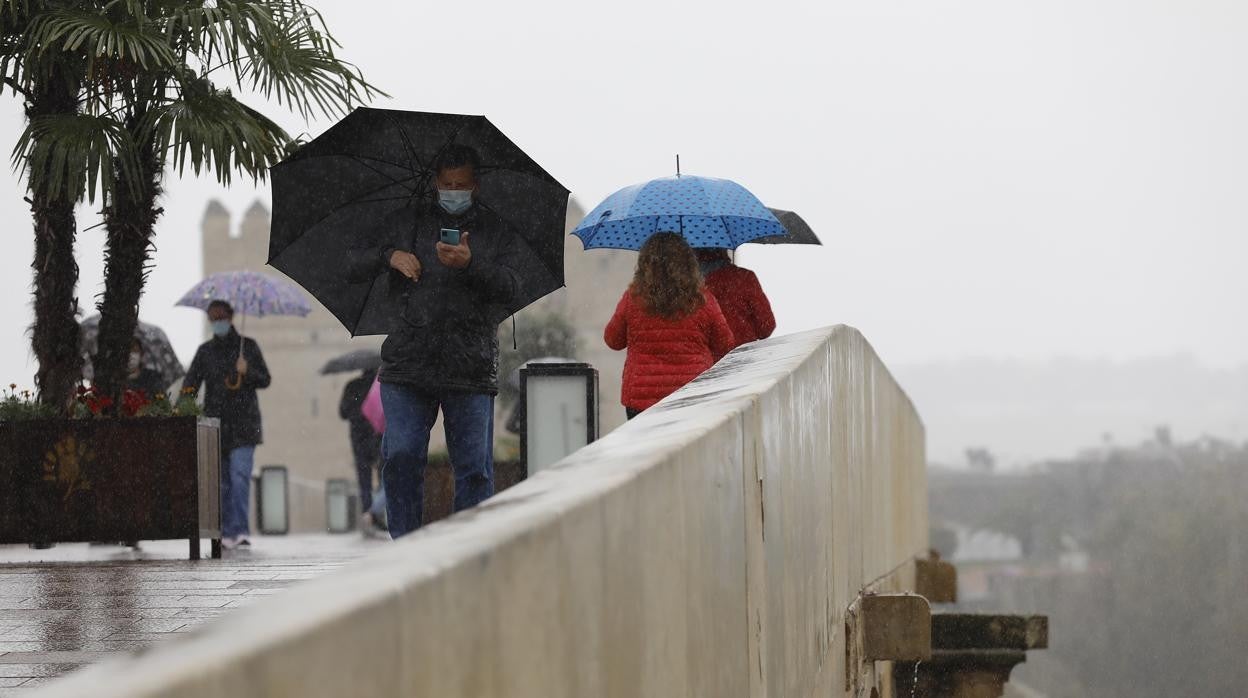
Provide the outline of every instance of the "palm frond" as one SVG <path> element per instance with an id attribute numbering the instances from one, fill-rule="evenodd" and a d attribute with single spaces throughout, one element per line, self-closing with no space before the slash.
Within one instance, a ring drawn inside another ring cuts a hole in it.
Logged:
<path id="1" fill-rule="evenodd" d="M 122 123 L 114 119 L 84 114 L 67 114 L 36 117 L 31 119 L 12 152 L 13 166 L 24 170 L 32 190 L 48 193 L 53 199 L 79 201 L 85 194 L 93 204 L 98 193 L 105 201 L 116 195 L 115 184 L 119 174 L 130 180 L 137 170 L 132 139 Z"/>
<path id="2" fill-rule="evenodd" d="M 235 73 L 236 82 L 241 80 L 238 66 L 252 42 L 247 39 L 252 36 L 267 36 L 272 34 L 273 22 L 263 3 L 223 0 L 212 6 L 177 7 L 162 18 L 163 29 L 170 44 L 181 46 L 205 66 L 230 66 Z"/>
<path id="3" fill-rule="evenodd" d="M 337 58 L 334 53 L 337 43 L 328 32 L 319 13 L 298 0 L 267 0 L 264 4 L 273 20 L 271 34 L 247 37 L 247 60 L 240 75 L 249 83 L 249 87 L 297 112 L 306 119 L 318 112 L 326 116 L 337 116 L 377 96 L 386 96 L 384 92 L 367 82 L 356 67 Z"/>
<path id="4" fill-rule="evenodd" d="M 179 60 L 160 29 L 141 13 L 127 12 L 122 20 L 116 20 L 109 14 L 72 9 L 63 9 L 46 13 L 35 20 L 31 29 L 33 44 L 40 46 L 42 51 L 84 51 L 91 57 L 105 57 L 134 62 L 146 70 L 169 68 L 179 65 Z"/>
<path id="5" fill-rule="evenodd" d="M 171 164 L 181 175 L 188 165 L 196 175 L 211 169 L 221 184 L 228 185 L 235 171 L 251 176 L 255 180 L 263 179 L 269 167 L 277 163 L 283 155 L 283 148 L 289 138 L 283 129 L 263 115 L 240 102 L 229 92 L 209 87 L 185 90 L 181 98 L 160 106 L 148 114 L 140 129 L 141 138 L 153 140 L 159 152 L 171 157 Z"/>

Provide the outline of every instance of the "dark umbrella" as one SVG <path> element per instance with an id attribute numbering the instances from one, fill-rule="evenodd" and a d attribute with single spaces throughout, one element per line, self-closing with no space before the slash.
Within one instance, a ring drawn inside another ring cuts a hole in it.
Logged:
<path id="1" fill-rule="evenodd" d="M 323 366 L 320 373 L 324 375 L 339 373 L 373 370 L 379 369 L 382 362 L 379 351 L 375 349 L 359 349 L 332 359 Z"/>
<path id="2" fill-rule="evenodd" d="M 166 386 L 170 385 L 182 377 L 185 372 L 165 333 L 160 327 L 139 321 L 135 334 L 143 350 L 143 365 L 159 373 Z M 87 358 L 84 367 L 84 376 L 89 379 L 93 377 L 93 368 L 90 358 L 94 356 L 98 349 L 99 315 L 94 315 L 83 320 L 80 326 L 80 336 L 81 350 Z"/>
<path id="3" fill-rule="evenodd" d="M 341 265 L 352 249 L 369 246 L 371 236 L 382 228 L 382 221 L 411 204 L 430 204 L 435 196 L 432 163 L 439 152 L 452 143 L 470 146 L 479 153 L 479 204 L 498 212 L 521 239 L 513 266 L 521 275 L 521 291 L 506 311 L 511 314 L 563 285 L 564 231 L 568 191 L 484 117 L 360 108 L 272 168 L 273 213 L 268 262 L 301 284 L 328 308 L 353 335 L 389 334 L 400 313 L 385 306 L 384 277 L 362 282 L 348 279 Z"/>
<path id="4" fill-rule="evenodd" d="M 772 208 L 770 210 L 785 228 L 788 234 L 768 236 L 749 241 L 752 243 L 771 244 L 806 244 L 821 245 L 822 243 L 807 223 L 795 212 Z"/>

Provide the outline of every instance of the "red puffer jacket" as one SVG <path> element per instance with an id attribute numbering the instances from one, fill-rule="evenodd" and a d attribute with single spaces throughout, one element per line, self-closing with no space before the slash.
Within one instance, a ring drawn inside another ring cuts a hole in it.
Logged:
<path id="1" fill-rule="evenodd" d="M 734 347 L 750 342 L 769 337 L 775 329 L 776 323 L 768 300 L 755 274 L 751 271 L 728 263 L 705 277 L 705 286 L 716 298 L 735 339 Z"/>
<path id="2" fill-rule="evenodd" d="M 626 290 L 604 332 L 604 340 L 609 347 L 616 350 L 628 348 L 623 376 L 622 401 L 624 406 L 639 410 L 648 408 L 695 378 L 733 348 L 733 336 L 713 295 L 704 290 L 705 303 L 691 315 L 679 320 L 667 320 L 647 313 L 641 302 L 633 297 L 631 292 Z"/>

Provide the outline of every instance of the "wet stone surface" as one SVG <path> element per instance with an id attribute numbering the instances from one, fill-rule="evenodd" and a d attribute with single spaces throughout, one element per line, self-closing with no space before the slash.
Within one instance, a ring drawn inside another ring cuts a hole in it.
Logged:
<path id="1" fill-rule="evenodd" d="M 348 534 L 254 538 L 251 550 L 227 551 L 221 560 L 187 561 L 185 541 L 144 542 L 137 552 L 121 546 L 90 546 L 83 544 L 61 544 L 49 550 L 34 550 L 24 546 L 0 545 L 0 698 L 24 695 L 37 684 L 119 652 L 133 651 L 162 642 L 227 613 L 245 612 L 244 607 L 293 585 L 337 568 L 386 543 Z"/>

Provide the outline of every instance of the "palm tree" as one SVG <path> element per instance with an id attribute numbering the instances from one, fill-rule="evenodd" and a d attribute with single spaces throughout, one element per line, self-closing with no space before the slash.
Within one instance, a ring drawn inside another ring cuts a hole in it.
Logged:
<path id="1" fill-rule="evenodd" d="M 76 233 L 75 206 L 85 188 L 86 162 L 40 160 L 32 166 L 39 172 L 29 180 L 29 202 L 34 220 L 35 252 L 33 264 L 34 321 L 31 327 L 31 347 L 39 365 L 35 379 L 41 400 L 61 411 L 67 410 L 74 388 L 80 379 L 82 358 L 78 349 L 78 334 L 76 289 L 79 272 L 74 253 Z M 30 27 L 43 13 L 74 3 L 9 0 L 0 5 L 0 80 L 22 99 L 27 119 L 32 122 L 77 113 L 84 63 L 82 52 L 43 53 L 32 49 Z M 38 149 L 45 144 L 35 141 L 30 146 Z"/>
<path id="2" fill-rule="evenodd" d="M 99 353 L 95 361 L 97 385 L 115 395 L 124 383 L 125 357 L 137 323 L 138 306 L 146 278 L 154 227 L 160 215 L 161 182 L 168 165 L 180 173 L 212 171 L 223 185 L 237 172 L 257 180 L 289 150 L 292 140 L 277 124 L 212 81 L 219 76 L 238 88 L 252 89 L 307 118 L 315 114 L 337 115 L 381 92 L 365 81 L 357 69 L 334 56 L 335 43 L 317 12 L 298 0 L 162 0 L 113 0 L 62 7 L 41 16 L 28 29 L 37 53 L 86 51 L 79 113 L 32 118 L 17 147 L 32 182 L 40 183 L 49 163 L 87 161 L 88 187 L 101 189 L 106 233 L 105 290 L 100 303 Z"/>

